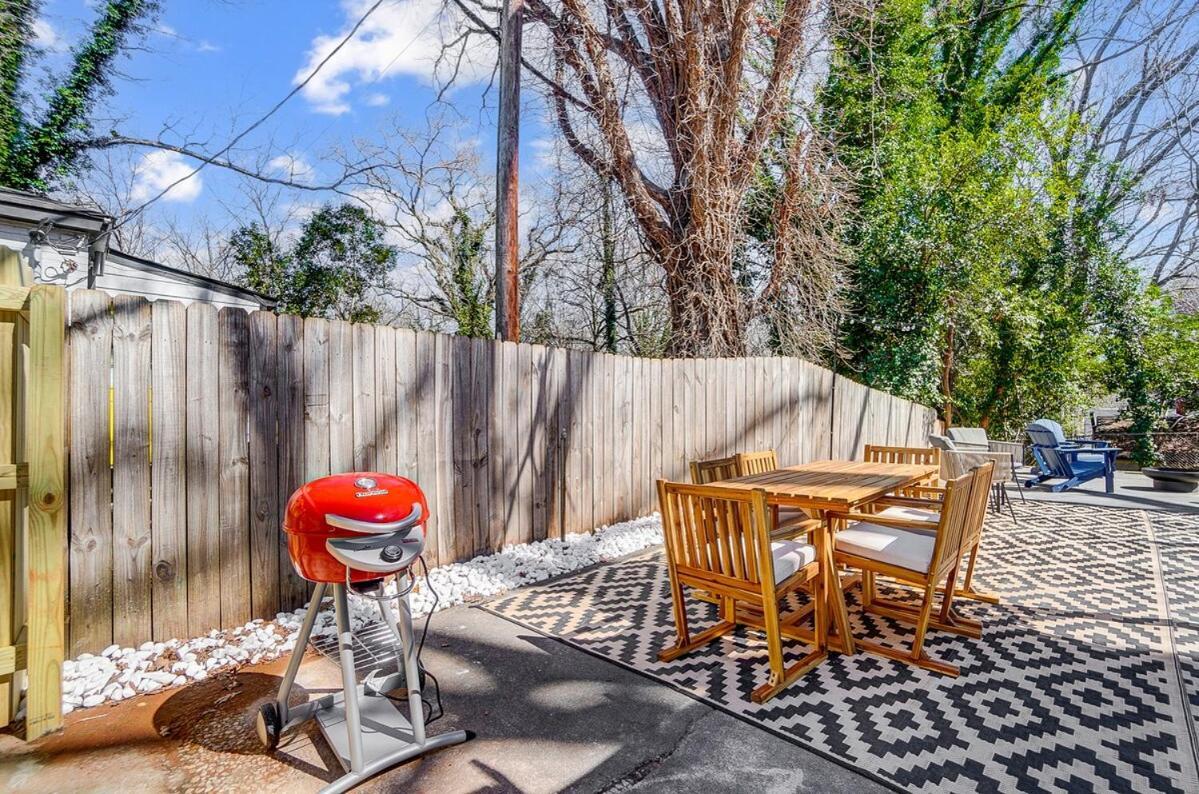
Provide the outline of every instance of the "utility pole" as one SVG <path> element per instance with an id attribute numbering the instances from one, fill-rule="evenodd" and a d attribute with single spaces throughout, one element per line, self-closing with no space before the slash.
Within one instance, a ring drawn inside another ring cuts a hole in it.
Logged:
<path id="1" fill-rule="evenodd" d="M 518 279 L 519 158 L 520 74 L 524 0 L 504 0 L 501 12 L 499 103 L 497 138 L 496 264 L 495 270 L 496 330 L 497 338 L 510 341 L 520 341 L 520 303 Z"/>

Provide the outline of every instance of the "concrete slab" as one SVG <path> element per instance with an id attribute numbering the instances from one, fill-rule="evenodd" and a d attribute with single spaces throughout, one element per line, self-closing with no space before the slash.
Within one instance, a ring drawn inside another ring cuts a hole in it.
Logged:
<path id="1" fill-rule="evenodd" d="M 1199 493 L 1180 493 L 1157 490 L 1153 488 L 1152 480 L 1136 471 L 1123 471 L 1117 470 L 1114 479 L 1114 493 L 1109 495 L 1104 492 L 1104 480 L 1100 478 L 1060 493 L 1052 493 L 1046 485 L 1040 485 L 1022 489 L 1028 499 L 1043 502 L 1107 507 L 1199 513 Z M 1032 476 L 1028 470 L 1021 470 L 1019 477 L 1022 482 Z M 1020 499 L 1013 486 L 1009 486 L 1008 491 L 1011 498 Z"/>
<path id="2" fill-rule="evenodd" d="M 710 791 L 884 791 L 881 786 L 843 767 L 664 686 L 477 609 L 457 608 L 435 615 L 425 651 L 427 667 L 440 679 L 446 715 L 430 727 L 431 734 L 459 726 L 476 732 L 476 739 L 391 771 L 369 782 L 361 791 L 483 792 L 644 791 L 689 787 Z M 252 726 L 258 705 L 274 696 L 285 659 L 167 693 L 68 715 L 66 732 L 26 745 L 9 736 L 0 736 L 0 791 L 78 791 L 317 791 L 340 771 L 314 724 L 269 756 L 259 747 Z M 333 662 L 310 653 L 300 671 L 298 699 L 336 687 L 340 676 Z"/>

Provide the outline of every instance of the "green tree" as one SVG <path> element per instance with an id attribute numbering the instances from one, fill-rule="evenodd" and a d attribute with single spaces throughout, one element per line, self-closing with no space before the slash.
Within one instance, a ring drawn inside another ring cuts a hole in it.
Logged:
<path id="1" fill-rule="evenodd" d="M 306 221 L 298 238 L 287 252 L 278 251 L 263 230 L 255 224 L 236 230 L 229 240 L 234 260 L 245 269 L 241 280 L 246 286 L 276 297 L 281 311 L 308 317 L 336 318 L 356 322 L 377 322 L 381 315 L 373 294 L 385 284 L 396 262 L 397 250 L 384 241 L 384 228 L 359 206 L 344 204 L 339 206 L 325 205 Z"/>
<path id="2" fill-rule="evenodd" d="M 27 93 L 28 71 L 35 61 L 33 26 L 41 4 L 35 0 L 7 0 L 0 8 L 0 184 L 21 189 L 43 191 L 82 167 L 91 136 L 91 114 L 97 102 L 111 92 L 110 84 L 116 60 L 159 7 L 155 0 L 111 0 L 102 4 L 90 28 L 73 52 L 70 67 L 50 85 L 38 103 Z"/>
<path id="3" fill-rule="evenodd" d="M 1199 314 L 1183 311 L 1177 307 L 1173 296 L 1154 286 L 1140 296 L 1147 328 L 1144 338 L 1145 361 L 1153 394 L 1158 404 L 1167 404 L 1176 399 L 1184 399 L 1192 410 L 1199 408 Z"/>
<path id="4" fill-rule="evenodd" d="M 850 366 L 872 385 L 937 405 L 950 423 L 977 422 L 1005 433 L 1033 412 L 1056 415 L 1085 401 L 1091 322 L 1082 307 L 1090 279 L 1078 276 L 1078 248 L 1061 244 L 1073 195 L 1045 152 L 1064 132 L 1058 59 L 1084 2 L 1076 0 L 1033 6 L 988 0 L 881 0 L 862 12 L 846 12 L 838 22 L 828 82 L 821 97 L 823 122 L 857 183 L 857 211 L 845 237 L 853 256 L 850 317 L 843 330 Z"/>
<path id="5" fill-rule="evenodd" d="M 432 297 L 441 312 L 454 320 L 459 335 L 477 338 L 489 338 L 493 336 L 492 321 L 494 290 L 489 274 L 487 236 L 495 218 L 489 214 L 482 220 L 476 220 L 468 210 L 462 207 L 455 207 L 449 221 L 441 226 L 444 237 L 443 252 L 446 266 L 434 269 L 434 278 L 441 293 Z"/>

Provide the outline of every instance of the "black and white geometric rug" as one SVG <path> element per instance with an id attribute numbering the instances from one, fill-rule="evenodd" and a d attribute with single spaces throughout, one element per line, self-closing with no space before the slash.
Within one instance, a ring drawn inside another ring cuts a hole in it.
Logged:
<path id="1" fill-rule="evenodd" d="M 1018 521 L 996 516 L 989 520 L 975 582 L 1004 599 L 998 607 L 961 601 L 961 612 L 985 622 L 981 641 L 931 631 L 925 648 L 933 656 L 961 666 L 956 680 L 867 654 L 835 655 L 765 705 L 752 704 L 749 694 L 766 677 L 765 647 L 754 634 L 741 631 L 668 664 L 657 661 L 657 652 L 675 639 L 666 571 L 660 550 L 500 597 L 484 607 L 495 614 L 660 681 L 903 791 L 1199 791 L 1196 726 L 1199 715 L 1199 516 L 1031 503 L 1015 506 Z M 907 643 L 911 627 L 857 610 L 854 590 L 848 594 L 855 634 L 890 643 Z M 714 619 L 713 606 L 692 601 L 693 631 Z"/>

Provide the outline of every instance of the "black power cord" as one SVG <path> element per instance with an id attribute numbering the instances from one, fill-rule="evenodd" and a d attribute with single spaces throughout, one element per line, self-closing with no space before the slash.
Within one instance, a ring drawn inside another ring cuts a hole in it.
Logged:
<path id="1" fill-rule="evenodd" d="M 444 708 L 442 703 L 439 683 L 437 678 L 421 664 L 421 657 L 433 613 L 440 601 L 439 596 L 431 584 L 427 564 L 422 555 L 418 557 L 425 580 L 425 584 L 434 599 L 426 615 L 417 651 L 417 662 L 419 674 L 428 678 L 433 684 L 436 701 L 436 712 L 434 713 L 433 704 L 424 699 L 422 688 L 422 701 L 428 712 L 426 716 L 426 725 L 431 724 L 444 715 Z"/>

